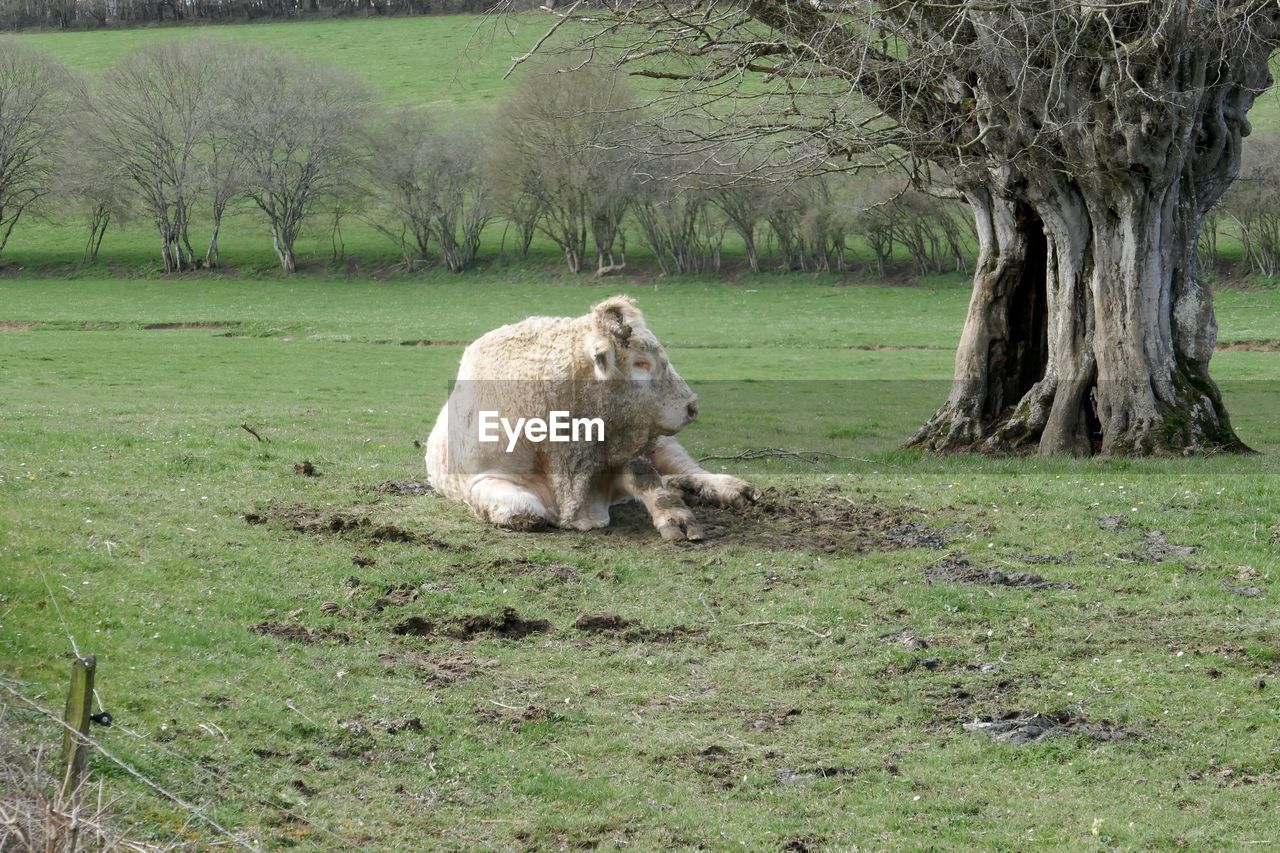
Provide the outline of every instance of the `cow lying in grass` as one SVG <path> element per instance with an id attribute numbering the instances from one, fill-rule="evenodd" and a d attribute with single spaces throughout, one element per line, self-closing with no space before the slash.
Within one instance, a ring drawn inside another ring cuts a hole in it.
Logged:
<path id="1" fill-rule="evenodd" d="M 594 306 L 587 315 L 574 318 L 535 317 L 491 331 L 470 345 L 463 354 L 457 380 L 427 442 L 426 464 L 430 482 L 440 494 L 467 503 L 479 518 L 504 527 L 527 530 L 549 525 L 578 531 L 608 526 L 611 505 L 637 498 L 645 505 L 664 540 L 701 539 L 703 534 L 683 498 L 686 492 L 719 506 L 741 506 L 759 499 L 760 491 L 740 478 L 706 472 L 672 437 L 697 417 L 698 398 L 678 374 L 634 303 L 628 297 L 614 297 Z"/>

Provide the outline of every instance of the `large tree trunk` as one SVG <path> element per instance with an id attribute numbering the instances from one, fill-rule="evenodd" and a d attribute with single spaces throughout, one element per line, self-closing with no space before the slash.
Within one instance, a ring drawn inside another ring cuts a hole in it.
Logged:
<path id="1" fill-rule="evenodd" d="M 947 402 L 909 443 L 935 451 L 1023 452 L 1125 455 L 1161 455 L 1248 450 L 1233 432 L 1217 386 L 1207 372 L 1217 333 L 1210 292 L 1195 276 L 1196 245 L 1206 205 L 1183 176 L 1163 186 L 1139 176 L 1084 183 L 1064 177 L 1044 180 L 1029 189 L 998 174 L 988 185 L 965 188 L 977 222 L 980 248 L 969 312 L 957 354 L 954 385 Z"/>

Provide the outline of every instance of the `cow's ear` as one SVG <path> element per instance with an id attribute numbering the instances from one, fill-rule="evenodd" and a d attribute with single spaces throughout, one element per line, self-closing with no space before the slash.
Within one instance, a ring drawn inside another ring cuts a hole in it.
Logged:
<path id="1" fill-rule="evenodd" d="M 643 316 L 630 298 L 625 296 L 616 296 L 597 304 L 591 311 L 598 331 L 610 338 L 623 347 L 627 345 L 635 329 L 644 327 Z"/>

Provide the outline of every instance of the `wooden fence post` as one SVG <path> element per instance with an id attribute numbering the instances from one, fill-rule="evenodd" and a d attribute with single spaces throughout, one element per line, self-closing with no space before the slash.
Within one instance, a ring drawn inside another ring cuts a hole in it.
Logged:
<path id="1" fill-rule="evenodd" d="M 86 739 L 89 731 L 96 665 L 96 656 L 90 655 L 83 657 L 77 657 L 73 664 L 70 688 L 64 718 L 65 724 L 62 753 L 63 778 L 61 792 L 64 799 L 69 798 L 77 789 L 88 758 L 88 743 Z"/>

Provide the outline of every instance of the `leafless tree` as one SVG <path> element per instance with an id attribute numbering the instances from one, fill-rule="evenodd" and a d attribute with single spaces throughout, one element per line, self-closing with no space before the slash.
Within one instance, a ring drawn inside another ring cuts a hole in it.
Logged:
<path id="1" fill-rule="evenodd" d="M 1280 273 L 1280 198 L 1276 195 L 1280 187 L 1280 141 L 1274 133 L 1250 139 L 1246 147 L 1247 156 L 1239 179 L 1225 196 L 1220 209 L 1238 230 L 1245 263 L 1252 272 L 1262 276 L 1273 277 Z"/>
<path id="2" fill-rule="evenodd" d="M 223 83 L 236 107 L 228 112 L 226 133 L 242 169 L 244 192 L 266 216 L 277 256 L 285 274 L 296 271 L 294 245 L 301 228 L 318 204 L 342 194 L 358 170 L 361 157 L 358 132 L 369 113 L 373 99 L 367 87 L 358 80 L 332 69 L 310 65 L 290 57 L 259 52 L 243 57 L 237 68 L 227 73 Z"/>
<path id="3" fill-rule="evenodd" d="M 454 127 L 442 127 L 439 119 L 419 110 L 405 110 L 392 116 L 385 126 L 377 130 L 371 148 L 378 153 L 367 161 L 366 169 L 372 182 L 370 194 L 376 201 L 366 218 L 375 228 L 396 243 L 408 267 L 427 258 L 429 245 L 434 241 L 440 248 L 441 259 L 451 271 L 459 272 L 470 266 L 476 257 L 482 232 L 494 215 L 489 183 L 483 165 L 483 139 L 480 131 Z"/>
<path id="4" fill-rule="evenodd" d="M 87 264 L 96 260 L 108 227 L 113 223 L 119 224 L 129 221 L 134 211 L 135 197 L 129 186 L 129 179 L 117 162 L 104 151 L 94 146 L 83 132 L 87 124 L 83 117 L 73 113 L 68 120 L 68 129 L 55 153 L 56 161 L 53 169 L 50 194 L 57 209 L 73 216 L 83 216 L 88 230 L 82 261 Z"/>
<path id="5" fill-rule="evenodd" d="M 707 5 L 697 0 L 638 0 L 616 7 L 573 5 L 556 22 L 573 21 L 602 57 L 683 90 L 683 110 L 724 117 L 725 135 L 752 134 L 780 145 L 802 142 L 820 146 L 830 160 L 849 164 L 909 153 L 918 176 L 940 167 L 976 217 L 979 248 L 971 306 L 957 354 L 955 382 L 947 401 L 912 441 L 931 450 L 1026 451 L 1143 455 L 1246 449 L 1237 437 L 1208 368 L 1216 333 L 1210 290 L 1196 275 L 1195 248 L 1205 214 L 1236 177 L 1251 103 L 1271 82 L 1267 61 L 1280 41 L 1280 13 L 1274 0 L 958 0 L 954 2 L 755 0 Z M 737 89 L 739 109 L 718 108 L 735 82 L 752 75 L 761 81 Z"/>
<path id="6" fill-rule="evenodd" d="M 205 39 L 150 44 L 125 58 L 108 71 L 102 84 L 82 90 L 81 131 L 84 141 L 125 177 L 128 188 L 151 217 L 161 239 L 161 253 L 166 273 L 196 267 L 196 254 L 189 241 L 192 210 L 207 181 L 204 162 L 216 115 L 220 114 L 215 101 L 229 45 Z"/>
<path id="7" fill-rule="evenodd" d="M 698 164 L 677 153 L 658 150 L 648 153 L 638 171 L 638 179 L 634 194 L 633 213 L 646 243 L 653 253 L 664 275 L 684 274 L 706 271 L 718 264 L 724 228 L 711 205 L 710 178 L 699 174 Z"/>
<path id="8" fill-rule="evenodd" d="M 26 210 L 48 192 L 53 161 L 51 155 L 64 129 L 64 118 L 68 105 L 67 92 L 71 81 L 65 70 L 50 58 L 9 38 L 0 40 L 0 253 L 5 248 L 15 226 Z"/>
<path id="9" fill-rule="evenodd" d="M 537 227 L 561 249 L 571 272 L 580 272 L 587 254 L 589 238 L 595 243 L 598 273 L 618 268 L 614 252 L 624 235 L 620 226 L 630 198 L 631 162 L 637 118 L 634 102 L 622 79 L 609 71 L 589 66 L 561 74 L 549 69 L 535 69 L 525 74 L 497 109 L 501 119 L 491 141 L 495 189 L 505 209 L 521 204 L 538 211 Z"/>
<path id="10" fill-rule="evenodd" d="M 773 188 L 767 172 L 767 163 L 747 149 L 734 145 L 726 145 L 718 150 L 708 190 L 708 200 L 719 212 L 725 223 L 742 241 L 748 265 L 752 273 L 760 273 L 760 259 L 757 241 Z"/>

